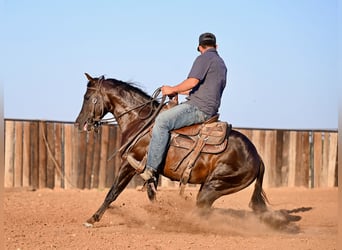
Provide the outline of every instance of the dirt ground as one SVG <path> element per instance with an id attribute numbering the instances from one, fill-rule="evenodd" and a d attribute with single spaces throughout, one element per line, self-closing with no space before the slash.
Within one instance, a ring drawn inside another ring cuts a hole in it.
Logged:
<path id="1" fill-rule="evenodd" d="M 191 249 L 296 249 L 337 249 L 337 236 L 338 224 L 337 220 L 338 206 L 337 188 L 321 189 L 291 188 L 278 188 L 266 189 L 272 212 L 261 216 L 254 215 L 249 208 L 248 204 L 252 191 L 251 187 L 235 194 L 223 197 L 216 201 L 210 214 L 204 216 L 199 214 L 195 206 L 195 199 L 198 189 L 187 187 L 185 199 L 178 195 L 178 189 L 172 189 L 162 188 L 158 190 L 157 202 L 150 203 L 145 192 L 137 189 L 126 189 L 105 213 L 101 221 L 96 224 L 91 228 L 87 228 L 82 225 L 98 208 L 102 202 L 108 190 L 53 190 L 45 189 L 34 191 L 26 189 L 5 189 L 4 206 L 5 223 L 4 224 L 6 249 Z M 270 223 L 270 218 L 276 219 L 276 223 Z M 283 214 L 287 214 L 285 222 Z"/>

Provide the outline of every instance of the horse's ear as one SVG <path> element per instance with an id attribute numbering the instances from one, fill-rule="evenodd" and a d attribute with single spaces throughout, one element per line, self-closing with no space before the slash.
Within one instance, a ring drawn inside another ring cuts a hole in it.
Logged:
<path id="1" fill-rule="evenodd" d="M 85 73 L 85 75 L 90 82 L 94 80 L 93 79 L 88 73 Z"/>

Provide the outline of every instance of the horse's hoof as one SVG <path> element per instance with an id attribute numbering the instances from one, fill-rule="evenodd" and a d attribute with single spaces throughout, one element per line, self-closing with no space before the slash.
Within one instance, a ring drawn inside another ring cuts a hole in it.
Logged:
<path id="1" fill-rule="evenodd" d="M 149 182 L 151 183 L 147 183 L 147 193 L 149 200 L 153 202 L 156 201 L 156 193 L 157 193 L 155 184 L 153 183 L 155 182 Z"/>
<path id="2" fill-rule="evenodd" d="M 87 228 L 92 228 L 93 226 L 93 224 L 88 222 L 86 222 L 82 224 Z"/>

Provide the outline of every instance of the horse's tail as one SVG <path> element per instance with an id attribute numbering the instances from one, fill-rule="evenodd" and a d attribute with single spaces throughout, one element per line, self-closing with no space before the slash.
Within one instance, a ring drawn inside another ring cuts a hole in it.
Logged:
<path id="1" fill-rule="evenodd" d="M 267 211 L 267 207 L 266 202 L 269 203 L 266 194 L 263 189 L 262 186 L 265 168 L 264 164 L 261 158 L 260 156 L 260 162 L 258 174 L 256 178 L 255 188 L 254 189 L 249 206 L 256 212 L 263 212 Z"/>

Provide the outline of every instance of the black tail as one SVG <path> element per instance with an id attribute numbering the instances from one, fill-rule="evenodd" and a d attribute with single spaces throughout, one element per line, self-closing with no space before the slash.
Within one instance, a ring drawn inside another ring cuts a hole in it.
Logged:
<path id="1" fill-rule="evenodd" d="M 263 161 L 260 159 L 259 171 L 257 176 L 255 186 L 251 200 L 249 204 L 250 207 L 256 212 L 263 212 L 267 211 L 267 207 L 266 202 L 269 203 L 269 202 L 265 193 L 262 187 L 264 174 L 265 168 Z"/>

